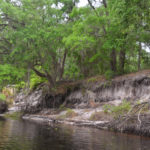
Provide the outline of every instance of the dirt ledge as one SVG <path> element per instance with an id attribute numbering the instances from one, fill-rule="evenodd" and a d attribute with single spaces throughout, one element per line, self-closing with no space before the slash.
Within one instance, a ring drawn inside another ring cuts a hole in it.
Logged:
<path id="1" fill-rule="evenodd" d="M 120 126 L 119 126 L 118 122 L 119 121 L 114 119 L 110 121 L 107 120 L 91 121 L 86 118 L 83 119 L 81 116 L 81 118 L 77 117 L 61 119 L 58 119 L 58 115 L 54 115 L 36 114 L 27 114 L 22 117 L 25 120 L 33 121 L 39 123 L 44 123 L 49 125 L 54 123 L 57 124 L 66 124 L 79 126 L 83 126 L 95 128 L 111 131 L 125 133 L 133 134 L 141 136 L 145 136 L 150 137 L 150 114 L 141 114 L 140 118 L 142 122 L 140 126 L 139 123 L 138 116 L 136 115 L 132 116 L 130 119 L 125 122 Z M 61 114 L 60 112 L 59 116 Z"/>
<path id="2" fill-rule="evenodd" d="M 67 124 L 79 126 L 84 126 L 97 128 L 105 130 L 107 129 L 108 131 L 108 123 L 110 122 L 106 121 L 90 121 L 86 120 L 82 121 L 84 120 L 68 119 L 56 119 L 49 117 L 47 117 L 39 115 L 26 115 L 22 117 L 25 120 L 27 120 L 36 122 L 50 124 L 54 123 L 61 124 Z"/>

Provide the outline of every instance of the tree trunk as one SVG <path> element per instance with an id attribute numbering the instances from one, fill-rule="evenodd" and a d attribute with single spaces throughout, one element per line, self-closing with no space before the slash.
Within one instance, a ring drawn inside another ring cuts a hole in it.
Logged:
<path id="1" fill-rule="evenodd" d="M 125 58 L 125 50 L 121 50 L 119 56 L 119 70 L 122 75 L 124 72 Z"/>
<path id="2" fill-rule="evenodd" d="M 141 68 L 141 56 L 142 46 L 140 41 L 139 43 L 138 56 L 138 72 Z"/>
<path id="3" fill-rule="evenodd" d="M 28 68 L 27 77 L 27 93 L 29 91 L 30 87 L 30 68 Z"/>
<path id="4" fill-rule="evenodd" d="M 62 63 L 60 70 L 60 73 L 59 80 L 63 80 L 62 79 L 64 72 L 64 68 L 67 54 L 67 51 L 65 51 Z"/>
<path id="5" fill-rule="evenodd" d="M 106 0 L 103 0 L 102 2 L 105 8 L 107 8 L 107 4 Z"/>
<path id="6" fill-rule="evenodd" d="M 54 80 L 50 74 L 46 72 L 46 78 L 48 79 L 50 88 L 52 88 L 56 86 L 56 83 L 55 78 Z"/>
<path id="7" fill-rule="evenodd" d="M 46 70 L 45 73 L 43 73 L 39 71 L 33 67 L 32 70 L 39 76 L 47 79 L 49 83 L 49 86 L 50 88 L 55 87 L 56 83 L 56 81 L 54 81 L 50 74 L 49 74 Z"/>
<path id="8" fill-rule="evenodd" d="M 113 49 L 110 55 L 110 63 L 111 69 L 114 73 L 115 72 L 117 71 L 116 66 L 117 61 L 116 60 L 116 51 Z"/>

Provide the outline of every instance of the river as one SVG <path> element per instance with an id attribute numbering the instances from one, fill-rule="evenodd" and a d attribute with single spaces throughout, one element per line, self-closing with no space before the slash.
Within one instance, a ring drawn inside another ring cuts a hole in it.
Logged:
<path id="1" fill-rule="evenodd" d="M 28 121 L 20 120 L 21 121 L 7 120 L 3 118 L 0 118 L 0 150 L 150 150 L 150 138 L 117 133 L 105 131 L 102 130 L 85 127 L 81 127 L 66 125 L 45 125 Z"/>

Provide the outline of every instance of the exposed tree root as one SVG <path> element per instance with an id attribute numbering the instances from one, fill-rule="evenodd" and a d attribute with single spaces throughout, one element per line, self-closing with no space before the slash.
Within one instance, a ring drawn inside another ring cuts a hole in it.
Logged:
<path id="1" fill-rule="evenodd" d="M 132 117 L 137 116 L 137 121 L 138 119 L 139 124 L 136 124 L 138 125 L 136 126 L 140 128 L 142 124 L 142 122 L 140 118 L 141 113 L 144 108 L 146 108 L 147 105 L 149 105 L 149 102 L 142 102 L 144 103 L 137 104 L 132 107 L 126 115 L 123 115 L 118 118 L 118 119 L 113 122 L 113 126 L 118 130 L 122 130 L 122 126 L 123 127 L 125 123 L 127 123 L 128 120 L 134 118 Z"/>

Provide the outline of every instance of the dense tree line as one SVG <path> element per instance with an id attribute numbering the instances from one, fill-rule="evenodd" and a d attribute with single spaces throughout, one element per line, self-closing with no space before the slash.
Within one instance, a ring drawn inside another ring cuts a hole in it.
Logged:
<path id="1" fill-rule="evenodd" d="M 1 86 L 8 84 L 13 84 L 28 80 L 35 77 L 35 74 L 43 79 L 44 77 L 49 83 L 49 85 L 54 87 L 58 81 L 66 79 L 79 79 L 97 75 L 104 75 L 107 77 L 111 77 L 129 72 L 135 71 L 146 68 L 149 68 L 150 62 L 150 54 L 143 46 L 150 47 L 150 1 L 146 0 L 96 0 L 87 0 L 89 4 L 83 7 L 77 7 L 80 0 L 0 0 L 0 82 Z"/>

